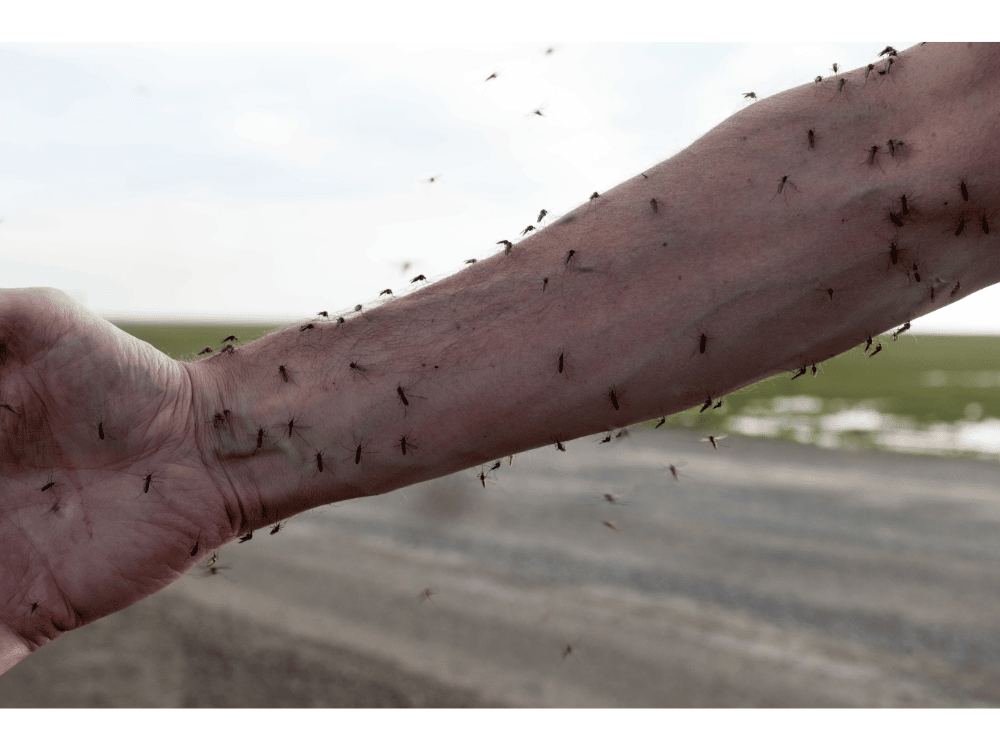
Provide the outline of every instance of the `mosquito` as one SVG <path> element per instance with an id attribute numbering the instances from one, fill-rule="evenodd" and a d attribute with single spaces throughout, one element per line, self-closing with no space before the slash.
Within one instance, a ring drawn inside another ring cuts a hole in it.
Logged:
<path id="1" fill-rule="evenodd" d="M 878 353 L 882 350 L 882 344 L 879 342 L 876 347 L 868 356 L 871 357 L 875 356 Z"/>
<path id="2" fill-rule="evenodd" d="M 757 99 L 757 96 L 755 92 L 751 91 L 752 92 L 747 92 L 743 94 L 743 98 L 747 98 L 755 100 Z"/>
<path id="3" fill-rule="evenodd" d="M 509 255 L 514 244 L 507 240 L 501 240 L 494 244 L 500 244 L 504 245 L 504 254 Z"/>
<path id="4" fill-rule="evenodd" d="M 650 198 L 650 205 L 654 213 L 658 213 L 658 204 L 656 199 L 652 198 L 651 200 Z"/>
<path id="5" fill-rule="evenodd" d="M 911 327 L 911 323 L 908 321 L 901 327 L 892 333 L 893 341 L 897 341 L 899 336 Z"/>
<path id="6" fill-rule="evenodd" d="M 656 429 L 664 425 L 666 421 L 666 417 L 664 416 L 665 417 L 661 417 L 660 421 L 655 425 L 654 429 Z"/>
<path id="7" fill-rule="evenodd" d="M 538 108 L 527 115 L 529 118 L 532 114 L 537 116 L 542 117 L 544 116 L 543 112 L 544 106 Z"/>
<path id="8" fill-rule="evenodd" d="M 357 304 L 354 308 L 354 312 L 361 312 L 363 308 L 364 307 L 360 304 Z"/>
<path id="9" fill-rule="evenodd" d="M 328 311 L 324 311 L 317 312 L 317 316 L 323 317 L 324 318 L 329 319 L 329 316 Z"/>
<path id="10" fill-rule="evenodd" d="M 232 344 L 228 344 L 221 349 L 219 353 L 222 354 L 227 353 L 231 355 L 235 354 L 235 348 Z"/>
<path id="11" fill-rule="evenodd" d="M 613 387 L 609 389 L 608 395 L 608 399 L 612 405 L 615 410 L 620 410 L 618 395 Z"/>
<path id="12" fill-rule="evenodd" d="M 154 483 L 162 476 L 162 472 L 150 472 L 143 478 L 143 489 L 142 494 L 148 494 L 151 486 L 161 497 L 163 497 L 162 493 L 155 487 Z"/>
<path id="13" fill-rule="evenodd" d="M 384 296 L 386 295 L 391 296 L 393 295 L 392 290 L 391 288 L 386 288 L 379 293 L 379 296 Z"/>
<path id="14" fill-rule="evenodd" d="M 464 261 L 464 263 L 468 265 L 474 264 L 478 261 L 477 260 L 476 258 L 472 258 Z"/>
<path id="15" fill-rule="evenodd" d="M 335 328 L 339 328 L 341 326 L 345 323 L 345 321 L 344 317 L 338 317 L 335 327 Z"/>
<path id="16" fill-rule="evenodd" d="M 367 372 L 367 369 L 352 359 L 349 364 L 349 369 L 362 373 Z"/>
<path id="17" fill-rule="evenodd" d="M 483 467 L 480 467 L 476 476 L 477 479 L 481 482 L 484 489 L 486 488 L 486 482 L 489 478 L 488 474 Z"/>
<path id="18" fill-rule="evenodd" d="M 613 521 L 607 520 L 603 520 L 602 523 L 609 528 L 615 531 L 619 531 L 616 525 Z"/>
<path id="19" fill-rule="evenodd" d="M 498 471 L 501 466 L 501 460 L 496 460 L 489 470 L 488 469 L 487 474 L 494 473 L 494 474 Z"/>
<path id="20" fill-rule="evenodd" d="M 677 464 L 670 464 L 667 468 L 671 475 L 675 480 L 679 482 L 679 467 L 686 465 L 686 462 L 680 462 Z"/>
<path id="21" fill-rule="evenodd" d="M 432 601 L 432 597 L 438 593 L 432 589 L 428 587 L 423 589 L 419 596 L 422 604 L 424 600 L 425 601 Z"/>
<path id="22" fill-rule="evenodd" d="M 867 354 L 869 350 L 873 343 L 873 338 L 869 335 L 868 334 L 866 341 L 866 345 L 864 351 Z"/>
<path id="23" fill-rule="evenodd" d="M 698 352 L 702 354 L 707 354 L 706 350 L 707 348 L 707 341 L 712 340 L 713 337 L 709 337 L 701 331 L 699 334 L 699 339 Z M 689 356 L 693 356 L 693 354 Z"/>
<path id="24" fill-rule="evenodd" d="M 564 260 L 564 266 L 567 266 L 576 254 L 576 250 L 571 248 L 568 252 Z"/>
<path id="25" fill-rule="evenodd" d="M 289 383 L 289 378 L 288 373 L 286 367 L 283 365 L 279 365 L 279 373 L 284 382 Z"/>
<path id="26" fill-rule="evenodd" d="M 807 370 L 807 366 L 802 366 L 799 370 L 791 379 L 791 380 L 795 380 L 797 378 L 806 374 Z"/>
<path id="27" fill-rule="evenodd" d="M 626 505 L 629 504 L 618 500 L 613 494 L 609 493 L 602 493 L 603 500 L 613 505 Z"/>
<path id="28" fill-rule="evenodd" d="M 957 281 L 955 286 L 953 290 L 952 291 L 950 296 L 954 296 L 960 289 L 960 281 Z"/>
<path id="29" fill-rule="evenodd" d="M 699 412 L 700 413 L 704 412 L 712 406 L 712 402 L 713 400 L 711 396 L 708 396 L 706 399 Z"/>
<path id="30" fill-rule="evenodd" d="M 823 81 L 823 76 L 817 75 L 814 79 L 814 83 L 818 84 Z"/>
<path id="31" fill-rule="evenodd" d="M 292 416 L 289 420 L 285 426 L 287 427 L 287 437 L 291 439 L 295 430 L 303 428 L 298 424 L 299 420 L 298 416 Z M 260 433 L 258 433 L 258 434 L 260 438 Z"/>
<path id="32" fill-rule="evenodd" d="M 984 234 L 989 234 L 990 230 L 987 214 L 984 212 L 979 219 Z"/>
<path id="33" fill-rule="evenodd" d="M 315 458 L 318 472 L 322 473 L 324 469 L 323 468 L 323 451 L 317 451 L 315 454 Z"/>
<path id="34" fill-rule="evenodd" d="M 239 537 L 238 543 L 242 543 L 251 540 L 253 537 L 253 532 L 251 529 L 246 535 Z"/>
<path id="35" fill-rule="evenodd" d="M 273 535 L 279 532 L 283 528 L 287 521 L 279 521 L 272 527 L 270 531 L 270 535 Z"/>
<path id="36" fill-rule="evenodd" d="M 546 278 L 543 278 L 543 287 L 542 291 L 544 292 L 546 289 L 547 285 L 549 281 L 548 277 L 544 277 Z"/>
<path id="37" fill-rule="evenodd" d="M 609 431 L 604 437 L 604 438 L 596 442 L 602 443 L 600 444 L 610 443 L 612 439 L 613 431 Z"/>
<path id="38" fill-rule="evenodd" d="M 890 242 L 890 259 L 892 265 L 896 265 L 898 261 L 899 249 L 896 241 L 893 238 Z"/>
<path id="39" fill-rule="evenodd" d="M 776 194 L 769 200 L 773 200 L 778 195 L 784 195 L 785 201 L 787 205 L 787 193 L 785 193 L 785 186 L 789 185 L 798 192 L 800 192 L 796 185 L 789 180 L 789 175 L 785 175 L 778 179 L 779 185 Z"/>
<path id="40" fill-rule="evenodd" d="M 959 218 L 957 223 L 955 227 L 954 236 L 958 236 L 961 235 L 965 228 L 966 222 L 966 218 L 963 213 Z"/>
<path id="41" fill-rule="evenodd" d="M 891 211 L 888 212 L 888 217 L 892 222 L 892 223 L 898 227 L 903 227 L 903 222 L 900 215 Z"/>
<path id="42" fill-rule="evenodd" d="M 891 46 L 887 46 L 877 55 L 880 57 L 887 55 L 894 56 L 900 54 Z"/>
<path id="43" fill-rule="evenodd" d="M 523 236 L 527 234 L 528 232 L 535 231 L 536 227 L 533 225 L 529 225 L 520 233 L 522 237 Z"/>
<path id="44" fill-rule="evenodd" d="M 725 435 L 714 436 L 710 435 L 700 439 L 700 442 L 709 442 L 717 451 L 718 447 L 717 442 L 728 437 Z"/>
<path id="45" fill-rule="evenodd" d="M 426 276 L 422 274 L 421 274 L 411 279 L 410 283 L 416 283 L 420 281 L 426 281 Z"/>
<path id="46" fill-rule="evenodd" d="M 835 74 L 839 72 L 838 64 L 834 62 L 831 69 Z"/>
<path id="47" fill-rule="evenodd" d="M 442 175 L 437 175 L 429 178 L 427 180 L 428 183 L 431 184 L 435 183 L 440 177 Z"/>
<path id="48" fill-rule="evenodd" d="M 231 341 L 238 342 L 238 338 L 234 335 L 230 335 L 228 336 L 222 340 L 222 343 L 226 343 Z"/>
<path id="49" fill-rule="evenodd" d="M 359 442 L 356 447 L 354 459 L 355 464 L 357 465 L 361 464 L 363 453 L 369 453 L 371 452 L 364 449 L 371 443 L 371 439 L 366 442 Z"/>
<path id="50" fill-rule="evenodd" d="M 485 79 L 484 83 L 497 78 L 498 74 L 497 72 L 493 72 L 487 79 Z"/>
<path id="51" fill-rule="evenodd" d="M 968 187 L 966 183 L 963 178 L 963 180 L 961 180 L 959 185 L 960 191 L 964 201 L 969 202 L 969 196 Z"/>
<path id="52" fill-rule="evenodd" d="M 263 441 L 267 434 L 264 428 L 260 427 L 256 434 L 256 446 L 253 455 L 262 447 Z"/>
<path id="53" fill-rule="evenodd" d="M 558 360 L 558 371 L 561 375 L 564 371 L 564 367 L 565 363 L 564 358 L 564 352 L 560 352 Z"/>
<path id="54" fill-rule="evenodd" d="M 542 209 L 539 214 L 536 220 L 536 221 L 540 223 L 544 220 L 545 216 L 547 216 L 548 212 L 546 209 Z"/>
<path id="55" fill-rule="evenodd" d="M 205 348 L 198 352 L 197 356 L 199 356 L 203 355 L 207 353 L 213 353 L 213 349 L 209 346 L 206 346 Z"/>
<path id="56" fill-rule="evenodd" d="M 877 165 L 881 169 L 880 164 L 879 166 L 877 155 L 879 153 L 881 146 L 877 145 L 873 145 L 867 149 L 868 153 L 867 164 L 870 166 Z"/>
<path id="57" fill-rule="evenodd" d="M 554 444 L 558 451 L 565 452 L 566 452 L 566 449 L 561 441 L 557 440 L 556 440 Z"/>
<path id="58" fill-rule="evenodd" d="M 401 449 L 402 455 L 406 455 L 408 449 L 415 450 L 419 448 L 416 444 L 412 443 L 409 438 L 409 434 L 401 436 L 398 442 Z"/>
<path id="59" fill-rule="evenodd" d="M 809 129 L 807 133 L 807 138 L 810 150 L 815 148 L 815 134 L 813 129 Z"/>

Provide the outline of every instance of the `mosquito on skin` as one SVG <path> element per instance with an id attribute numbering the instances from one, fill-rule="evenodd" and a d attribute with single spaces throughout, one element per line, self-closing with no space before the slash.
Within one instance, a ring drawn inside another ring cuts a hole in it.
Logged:
<path id="1" fill-rule="evenodd" d="M 213 353 L 213 349 L 209 346 L 207 346 L 198 352 L 197 356 L 200 356 L 209 353 Z"/>
<path id="2" fill-rule="evenodd" d="M 386 288 L 379 293 L 379 296 L 393 296 L 393 293 L 391 288 Z"/>
<path id="3" fill-rule="evenodd" d="M 367 451 L 366 448 L 372 442 L 371 438 L 367 441 L 361 441 L 357 444 L 354 455 L 354 461 L 356 465 L 360 465 L 364 454 L 374 452 L 372 451 Z"/>
<path id="4" fill-rule="evenodd" d="M 529 225 L 520 233 L 522 237 L 523 236 L 527 234 L 528 232 L 535 231 L 536 227 L 533 225 Z"/>
<path id="5" fill-rule="evenodd" d="M 162 493 L 155 485 L 164 472 L 150 472 L 143 478 L 142 491 L 140 494 L 148 494 L 151 487 L 162 498 L 164 497 Z M 135 497 L 138 498 L 139 494 Z"/>
<path id="6" fill-rule="evenodd" d="M 418 449 L 420 447 L 412 442 L 409 437 L 409 432 L 405 435 L 401 436 L 398 442 L 401 449 L 402 455 L 406 456 L 408 448 L 410 451 Z"/>
<path id="7" fill-rule="evenodd" d="M 231 341 L 236 342 L 238 342 L 238 338 L 234 335 L 230 335 L 228 336 L 222 340 L 223 345 L 224 344 Z"/>
<path id="8" fill-rule="evenodd" d="M 806 374 L 807 370 L 807 366 L 803 365 L 798 371 L 791 379 L 791 380 L 795 380 L 797 378 Z"/>
<path id="9" fill-rule="evenodd" d="M 698 349 L 698 353 L 707 355 L 707 342 L 713 339 L 713 337 L 708 337 L 704 332 L 699 332 L 698 341 L 699 339 Z M 693 356 L 694 352 L 693 353 L 688 356 Z"/>
<path id="10" fill-rule="evenodd" d="M 427 280 L 425 275 L 421 274 L 417 276 L 410 280 L 410 283 L 416 283 L 420 281 L 425 281 Z"/>
<path id="11" fill-rule="evenodd" d="M 898 336 L 907 331 L 911 327 L 911 323 L 908 321 L 901 327 L 892 333 L 893 341 L 898 341 Z"/>
<path id="12" fill-rule="evenodd" d="M 747 98 L 755 100 L 757 99 L 757 96 L 755 92 L 751 91 L 752 92 L 747 92 L 743 94 L 743 98 Z"/>
<path id="13" fill-rule="evenodd" d="M 283 528 L 287 521 L 279 521 L 272 527 L 270 531 L 270 535 L 273 535 L 279 532 Z"/>
<path id="14" fill-rule="evenodd" d="M 779 185 L 776 193 L 769 201 L 769 202 L 779 195 L 783 195 L 787 206 L 787 194 L 785 190 L 786 185 L 790 186 L 798 192 L 801 192 L 794 183 L 789 180 L 789 175 L 784 175 L 778 179 Z"/>
<path id="15" fill-rule="evenodd" d="M 242 543 L 251 540 L 253 537 L 253 529 L 246 534 L 246 535 L 239 537 L 238 543 Z"/>
<path id="16" fill-rule="evenodd" d="M 501 240 L 494 244 L 500 244 L 504 245 L 504 254 L 509 255 L 514 244 L 507 240 Z"/>

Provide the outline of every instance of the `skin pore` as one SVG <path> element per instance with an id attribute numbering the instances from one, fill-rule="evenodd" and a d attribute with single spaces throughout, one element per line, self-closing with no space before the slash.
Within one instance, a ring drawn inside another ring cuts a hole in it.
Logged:
<path id="1" fill-rule="evenodd" d="M 311 507 L 387 491 L 526 450 L 616 428 L 697 405 L 773 374 L 813 365 L 999 280 L 998 231 L 984 231 L 998 204 L 1000 51 L 995 45 L 925 44 L 866 68 L 755 102 L 667 161 L 583 203 L 545 228 L 435 284 L 346 317 L 297 326 L 193 363 L 177 362 L 128 336 L 52 289 L 3 290 L 0 301 L 0 439 L 0 673 L 61 633 L 102 617 L 161 589 L 220 546 Z"/>

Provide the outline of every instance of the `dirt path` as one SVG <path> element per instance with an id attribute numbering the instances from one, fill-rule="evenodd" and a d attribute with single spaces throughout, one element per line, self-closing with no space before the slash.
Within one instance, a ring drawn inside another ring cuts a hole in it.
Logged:
<path id="1" fill-rule="evenodd" d="M 293 520 L 279 533 L 222 549 L 223 574 L 207 578 L 189 576 L 148 601 L 64 637 L 0 677 L 0 705 L 396 706 L 401 705 L 641 706 L 1000 706 L 1000 468 L 980 462 L 834 452 L 757 440 L 726 439 L 716 451 L 689 432 L 657 430 L 602 444 L 590 438 L 519 456 L 483 488 L 471 471 L 384 496 L 322 509 Z"/>

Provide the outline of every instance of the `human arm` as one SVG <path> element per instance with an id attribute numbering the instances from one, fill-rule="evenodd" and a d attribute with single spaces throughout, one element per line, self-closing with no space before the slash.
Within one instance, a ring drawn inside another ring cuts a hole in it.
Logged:
<path id="1" fill-rule="evenodd" d="M 348 318 L 288 329 L 198 363 L 176 363 L 126 339 L 75 309 L 76 324 L 52 315 L 46 304 L 73 311 L 70 301 L 9 291 L 0 319 L 12 347 L 0 387 L 17 412 L 4 417 L 0 644 L 9 664 L 62 632 L 114 611 L 170 583 L 212 549 L 309 507 L 385 491 L 535 447 L 678 411 L 766 376 L 822 360 L 885 330 L 996 281 L 995 238 L 974 221 L 996 204 L 997 53 L 989 46 L 929 45 L 903 51 L 889 74 L 866 85 L 862 70 L 846 74 L 846 93 L 813 83 L 753 104 L 671 159 L 583 205 L 512 248 L 431 286 Z M 905 151 L 867 165 L 867 147 L 901 139 Z M 10 320 L 47 320 L 59 335 L 31 336 Z M 897 228 L 889 217 L 903 193 L 910 195 L 914 215 Z M 20 419 L 31 434 L 29 453 L 12 427 Z M 19 360 L 12 345 L 28 338 L 35 343 Z M 962 211 L 970 220 L 965 233 L 954 235 Z M 891 238 L 897 238 L 897 264 L 890 261 Z M 958 185 L 964 180 L 971 195 L 965 202 Z M 106 418 L 107 440 L 96 434 Z"/>

